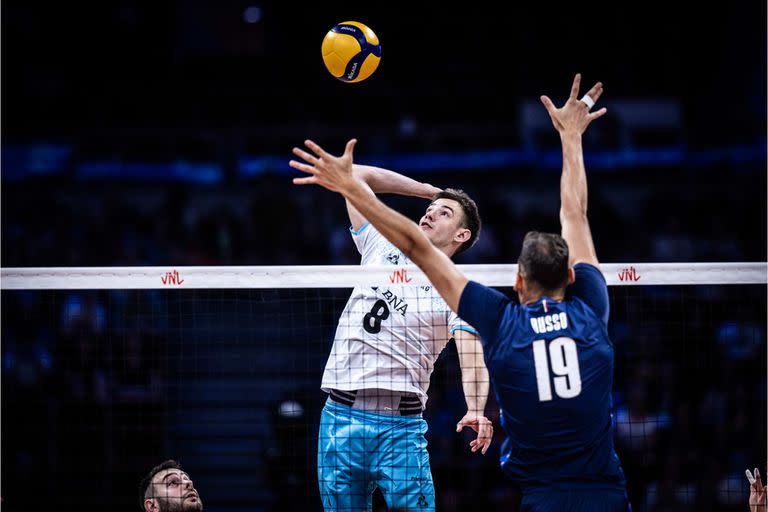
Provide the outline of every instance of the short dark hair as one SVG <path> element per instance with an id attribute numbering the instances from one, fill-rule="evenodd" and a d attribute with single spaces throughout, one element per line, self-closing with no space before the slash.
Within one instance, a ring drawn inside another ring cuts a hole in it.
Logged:
<path id="1" fill-rule="evenodd" d="M 154 467 L 150 471 L 141 481 L 139 486 L 140 498 L 140 506 L 142 511 L 144 511 L 144 501 L 146 498 L 146 494 L 147 490 L 152 483 L 152 480 L 157 473 L 167 469 L 175 469 L 182 470 L 181 466 L 176 460 L 169 459 Z"/>
<path id="2" fill-rule="evenodd" d="M 567 285 L 568 277 L 569 249 L 566 241 L 559 234 L 531 231 L 526 234 L 523 242 L 523 246 L 518 260 L 519 270 L 528 282 L 537 284 L 546 291 L 557 290 Z"/>
<path id="3" fill-rule="evenodd" d="M 433 197 L 433 201 L 442 198 L 450 199 L 459 203 L 464 214 L 463 217 L 462 227 L 469 229 L 471 233 L 470 238 L 459 247 L 455 254 L 458 254 L 472 247 L 479 237 L 481 229 L 481 221 L 478 208 L 475 202 L 464 190 L 448 188 L 439 192 Z"/>

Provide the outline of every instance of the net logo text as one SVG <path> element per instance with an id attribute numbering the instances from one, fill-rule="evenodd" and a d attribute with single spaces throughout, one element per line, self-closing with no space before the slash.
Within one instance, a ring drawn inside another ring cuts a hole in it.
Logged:
<path id="1" fill-rule="evenodd" d="M 635 282 L 640 280 L 641 276 L 637 273 L 635 268 L 632 266 L 624 269 L 618 273 L 619 280 L 622 282 L 626 281 L 630 281 Z"/>
<path id="2" fill-rule="evenodd" d="M 164 285 L 181 285 L 184 281 L 176 270 L 170 272 L 166 272 L 164 276 L 161 276 L 161 280 Z"/>
<path id="3" fill-rule="evenodd" d="M 412 278 L 409 278 L 407 274 L 407 269 L 400 269 L 402 270 L 397 270 L 393 272 L 389 279 L 391 283 L 408 283 L 412 281 Z"/>

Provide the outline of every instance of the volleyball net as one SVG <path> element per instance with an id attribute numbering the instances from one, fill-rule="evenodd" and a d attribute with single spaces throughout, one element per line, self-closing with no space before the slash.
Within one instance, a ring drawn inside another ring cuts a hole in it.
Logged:
<path id="1" fill-rule="evenodd" d="M 354 286 L 416 288 L 438 297 L 417 267 L 277 266 L 267 267 L 2 268 L 2 413 L 4 505 L 23 503 L 25 507 L 92 505 L 125 511 L 137 506 L 139 480 L 152 466 L 170 457 L 181 460 L 209 510 L 322 510 L 317 481 L 317 442 L 320 411 L 327 396 L 319 386 L 339 322 L 353 321 L 342 314 Z M 766 464 L 766 263 L 652 264 L 601 264 L 611 295 L 610 333 L 615 349 L 614 414 L 616 447 L 624 467 L 634 510 L 685 509 L 744 510 L 749 492 L 743 470 Z M 496 426 L 496 437 L 486 457 L 469 453 L 470 433 L 456 434 L 455 424 L 466 412 L 456 345 L 449 342 L 434 365 L 424 417 L 430 427 L 427 436 L 438 510 L 497 510 L 515 503 L 515 491 L 499 469 L 498 454 L 503 437 L 493 396 L 486 409 Z M 469 278 L 512 294 L 516 265 L 461 265 Z M 388 307 L 397 311 L 397 296 Z"/>

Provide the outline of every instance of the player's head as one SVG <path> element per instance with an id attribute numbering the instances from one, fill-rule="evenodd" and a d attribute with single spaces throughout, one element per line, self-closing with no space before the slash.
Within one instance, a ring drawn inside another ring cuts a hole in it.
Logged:
<path id="1" fill-rule="evenodd" d="M 424 215 L 420 220 L 419 225 L 426 235 L 435 246 L 452 256 L 470 248 L 477 241 L 481 227 L 481 221 L 476 203 L 463 190 L 445 189 L 434 196 Z"/>
<path id="2" fill-rule="evenodd" d="M 559 234 L 531 231 L 526 234 L 518 261 L 518 275 L 515 287 L 522 302 L 523 298 L 537 298 L 542 295 L 552 296 L 563 292 L 565 288 L 573 279 L 572 272 L 569 268 L 569 249 L 566 241 Z"/>
<path id="3" fill-rule="evenodd" d="M 181 470 L 181 466 L 175 460 L 167 460 L 151 470 L 140 483 L 141 510 L 145 512 L 198 512 L 203 510 L 203 504 L 188 474 Z"/>

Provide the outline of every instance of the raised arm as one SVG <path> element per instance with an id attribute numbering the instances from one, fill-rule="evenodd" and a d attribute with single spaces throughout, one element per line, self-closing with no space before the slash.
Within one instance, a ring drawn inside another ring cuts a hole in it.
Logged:
<path id="1" fill-rule="evenodd" d="M 291 161 L 290 166 L 312 175 L 308 177 L 293 179 L 294 184 L 318 184 L 330 190 L 341 193 L 363 217 L 369 220 L 379 232 L 423 270 L 429 279 L 452 310 L 457 312 L 461 294 L 468 280 L 445 254 L 434 247 L 429 240 L 413 221 L 386 206 L 371 193 L 370 187 L 354 176 L 352 155 L 356 140 L 352 139 L 347 144 L 344 154 L 338 158 L 329 154 L 312 141 L 305 141 L 306 145 L 315 155 L 301 151 L 304 155 L 294 152 L 297 156 L 301 156 L 307 163 Z"/>
<path id="2" fill-rule="evenodd" d="M 367 184 L 375 194 L 385 193 L 425 198 L 429 200 L 442 190 L 427 183 L 422 183 L 397 172 L 377 167 L 357 164 L 353 164 L 353 175 L 361 181 Z"/>
<path id="3" fill-rule="evenodd" d="M 372 194 L 386 193 L 430 199 L 442 190 L 429 184 L 420 182 L 391 170 L 365 165 L 353 164 L 353 174 Z M 347 199 L 346 204 L 353 229 L 357 230 L 368 221 Z"/>
<path id="4" fill-rule="evenodd" d="M 560 216 L 563 237 L 569 245 L 570 266 L 580 262 L 599 265 L 587 217 L 587 185 L 582 146 L 582 134 L 590 123 L 606 113 L 605 107 L 591 114 L 589 103 L 594 104 L 603 92 L 603 85 L 597 82 L 582 100 L 578 99 L 581 77 L 578 73 L 574 79 L 570 95 L 566 103 L 559 110 L 546 95 L 540 98 L 546 108 L 561 139 L 563 158 L 563 165 L 560 186 L 561 201 Z"/>
<path id="5" fill-rule="evenodd" d="M 381 168 L 365 165 L 353 164 L 353 175 L 363 184 L 363 188 L 370 194 L 387 193 L 426 198 L 431 198 L 442 190 L 429 184 L 419 182 L 396 172 Z M 369 221 L 347 200 L 346 202 L 351 225 L 353 230 L 358 230 Z M 313 164 L 316 159 L 313 155 L 299 148 L 293 147 L 293 153 L 300 158 Z"/>

